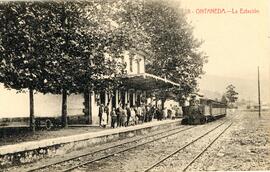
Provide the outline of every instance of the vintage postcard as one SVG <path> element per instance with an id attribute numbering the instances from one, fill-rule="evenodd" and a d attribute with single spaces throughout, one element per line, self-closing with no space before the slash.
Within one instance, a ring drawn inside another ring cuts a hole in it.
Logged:
<path id="1" fill-rule="evenodd" d="M 0 171 L 55 171 L 110 172 L 204 171 L 270 171 L 270 8 L 270 0 L 82 0 L 16 1 L 0 0 Z"/>

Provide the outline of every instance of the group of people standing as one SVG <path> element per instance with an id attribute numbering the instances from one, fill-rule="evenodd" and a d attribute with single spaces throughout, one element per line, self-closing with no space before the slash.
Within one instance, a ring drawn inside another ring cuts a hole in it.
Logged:
<path id="1" fill-rule="evenodd" d="M 131 107 L 127 104 L 123 105 L 121 104 L 116 108 L 112 108 L 110 112 L 108 103 L 105 107 L 102 103 L 99 107 L 99 126 L 104 127 L 108 126 L 109 118 L 111 118 L 111 125 L 109 125 L 113 128 L 118 127 L 125 127 L 131 125 L 135 125 L 140 123 L 149 122 L 153 120 L 154 119 L 161 120 L 169 118 L 175 118 L 175 114 L 172 110 L 168 110 L 165 108 L 157 107 L 150 104 L 149 105 L 133 106 Z"/>

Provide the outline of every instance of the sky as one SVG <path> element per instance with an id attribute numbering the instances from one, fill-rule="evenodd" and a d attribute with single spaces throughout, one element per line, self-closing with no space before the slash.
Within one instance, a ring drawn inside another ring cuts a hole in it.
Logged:
<path id="1" fill-rule="evenodd" d="M 206 73 L 199 82 L 201 87 L 205 89 L 212 88 L 212 91 L 224 92 L 225 89 L 231 78 L 231 82 L 239 89 L 239 97 L 247 99 L 257 100 L 257 67 L 260 66 L 261 92 L 263 101 L 270 102 L 270 0 L 173 0 L 180 5 L 181 9 L 187 12 L 187 16 L 189 21 L 194 28 L 194 33 L 195 37 L 205 41 L 201 47 L 201 49 L 208 55 L 208 63 L 204 65 L 204 70 Z M 221 11 L 219 13 L 211 13 L 206 11 L 214 9 Z M 209 78 L 215 78 L 211 76 L 217 76 L 218 83 L 214 83 L 216 79 L 208 81 Z M 244 13 L 245 9 L 256 11 L 252 13 Z"/>
<path id="2" fill-rule="evenodd" d="M 191 11 L 187 14 L 189 20 L 194 28 L 194 33 L 196 37 L 205 41 L 201 48 L 209 57 L 209 62 L 204 66 L 205 74 L 239 78 L 257 78 L 257 66 L 260 66 L 261 77 L 270 80 L 270 69 L 269 67 L 270 63 L 270 0 L 178 0 L 181 4 L 181 8 L 186 11 Z M 229 12 L 217 14 L 203 13 L 203 9 L 212 9 L 214 8 L 227 11 L 238 10 L 238 13 Z M 246 14 L 240 13 L 240 8 L 245 9 L 254 9 L 258 11 L 255 13 Z"/>

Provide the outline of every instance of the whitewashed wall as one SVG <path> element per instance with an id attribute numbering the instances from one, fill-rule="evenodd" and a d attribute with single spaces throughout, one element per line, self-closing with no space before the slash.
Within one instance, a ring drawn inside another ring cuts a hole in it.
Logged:
<path id="1" fill-rule="evenodd" d="M 7 117 L 23 117 L 27 114 L 29 114 L 29 103 L 28 94 L 22 93 L 16 94 L 16 90 L 10 90 L 4 89 L 4 88 L 3 84 L 0 84 L 0 118 Z"/>
<path id="2" fill-rule="evenodd" d="M 130 70 L 131 68 L 130 62 L 131 58 L 130 59 L 129 53 L 127 50 L 124 54 L 124 61 L 127 65 L 126 66 L 126 70 L 128 74 L 134 74 L 145 73 L 145 60 L 143 56 L 139 54 L 134 55 L 134 57 L 132 59 L 132 71 Z M 138 64 L 139 66 L 140 71 L 138 71 Z M 139 63 L 136 62 L 139 61 Z"/>
<path id="3" fill-rule="evenodd" d="M 92 123 L 94 124 L 98 124 L 99 123 L 98 114 L 98 105 L 95 99 L 95 93 L 92 93 L 91 95 L 92 109 Z"/>
<path id="4" fill-rule="evenodd" d="M 1 83 L 0 88 L 0 118 L 24 117 L 28 117 L 29 115 L 29 96 L 28 92 L 24 93 L 19 93 L 18 94 L 16 90 L 10 90 L 6 89 Z M 34 107 L 35 115 L 38 116 L 60 116 L 61 112 L 61 107 L 62 99 L 61 95 L 57 95 L 47 94 L 46 95 L 39 93 L 35 94 L 34 95 Z M 68 115 L 79 115 L 83 114 L 83 95 L 69 95 L 68 98 L 67 105 L 68 109 Z"/>

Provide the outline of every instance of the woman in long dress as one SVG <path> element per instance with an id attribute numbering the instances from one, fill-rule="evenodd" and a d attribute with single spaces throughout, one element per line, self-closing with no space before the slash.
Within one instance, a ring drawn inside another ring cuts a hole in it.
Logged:
<path id="1" fill-rule="evenodd" d="M 122 125 L 126 127 L 127 125 L 127 111 L 126 107 L 124 107 L 123 112 L 122 121 Z"/>
<path id="2" fill-rule="evenodd" d="M 104 128 L 106 128 L 107 122 L 107 115 L 104 111 L 102 115 L 101 126 Z"/>
<path id="3" fill-rule="evenodd" d="M 130 120 L 130 124 L 133 125 L 137 124 L 136 119 L 136 114 L 134 109 L 132 107 L 131 109 L 131 113 Z"/>

